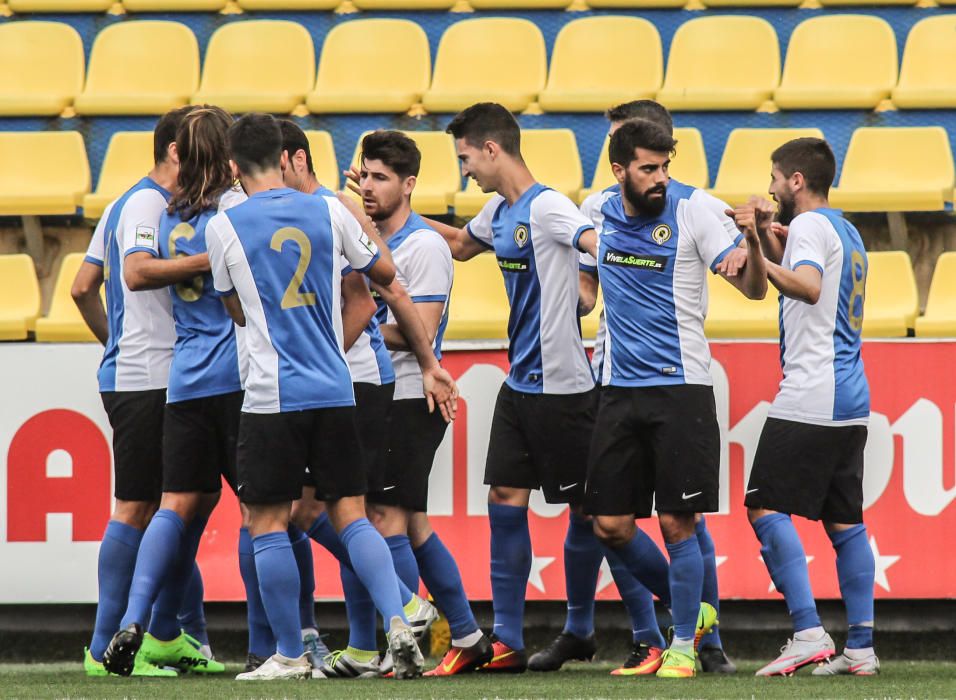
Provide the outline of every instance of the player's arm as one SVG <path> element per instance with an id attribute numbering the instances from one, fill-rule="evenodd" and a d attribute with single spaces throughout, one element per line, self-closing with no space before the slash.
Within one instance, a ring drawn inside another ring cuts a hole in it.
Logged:
<path id="1" fill-rule="evenodd" d="M 106 345 L 108 338 L 108 319 L 100 295 L 100 290 L 104 280 L 102 265 L 85 260 L 79 268 L 71 289 L 71 295 L 78 309 L 86 324 L 100 343 Z"/>
<path id="2" fill-rule="evenodd" d="M 587 316 L 596 306 L 599 281 L 596 259 L 592 256 L 582 252 L 579 256 L 579 294 L 578 313 L 579 317 Z"/>
<path id="3" fill-rule="evenodd" d="M 460 261 L 466 261 L 489 249 L 489 247 L 476 239 L 468 230 L 467 226 L 458 228 L 427 217 L 423 217 L 429 225 L 442 235 L 449 247 L 453 258 Z"/>
<path id="4" fill-rule="evenodd" d="M 748 203 L 755 209 L 757 231 L 764 256 L 771 261 L 779 264 L 783 257 L 786 235 L 780 236 L 781 232 L 785 227 L 773 220 L 776 213 L 776 206 L 764 197 L 752 196 Z"/>
<path id="5" fill-rule="evenodd" d="M 769 278 L 782 295 L 813 305 L 817 303 L 822 289 L 822 273 L 814 264 L 807 262 L 800 264 L 793 270 L 789 270 L 776 263 L 768 261 L 766 264 Z"/>
<path id="6" fill-rule="evenodd" d="M 342 292 L 343 306 L 342 311 L 344 348 L 347 352 L 358 339 L 376 312 L 377 306 L 370 293 L 364 277 L 361 273 L 351 271 L 342 278 Z"/>
<path id="7" fill-rule="evenodd" d="M 218 226 L 229 220 L 221 213 L 214 216 L 206 225 L 206 243 L 214 291 L 220 298 L 228 314 L 237 326 L 245 327 L 246 320 L 239 296 L 235 288 L 231 275 L 227 258 L 227 248 Z M 234 238 L 236 232 L 232 231 Z"/>
<path id="8" fill-rule="evenodd" d="M 767 288 L 767 274 L 766 261 L 761 250 L 756 227 L 756 215 L 752 206 L 739 208 L 735 212 L 735 220 L 747 242 L 746 259 L 742 272 L 731 276 L 718 264 L 716 271 L 746 296 L 751 299 L 762 299 L 766 296 Z M 739 210 L 739 216 L 736 215 Z"/>
<path id="9" fill-rule="evenodd" d="M 428 339 L 430 348 L 433 344 L 443 315 L 445 302 L 415 302 L 414 307 L 423 322 Z M 405 351 L 411 351 L 411 347 L 397 324 L 383 324 L 380 328 L 388 350 Z"/>
<path id="10" fill-rule="evenodd" d="M 207 253 L 169 259 L 158 258 L 152 253 L 141 251 L 133 251 L 126 256 L 123 267 L 124 279 L 128 288 L 132 291 L 157 289 L 188 280 L 211 270 Z"/>
<path id="11" fill-rule="evenodd" d="M 221 296 L 222 301 L 230 317 L 237 326 L 246 327 L 246 319 L 237 293 L 234 292 Z"/>

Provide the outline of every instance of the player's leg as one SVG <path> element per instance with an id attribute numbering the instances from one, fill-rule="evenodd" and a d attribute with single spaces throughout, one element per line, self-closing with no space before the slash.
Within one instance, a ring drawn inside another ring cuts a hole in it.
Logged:
<path id="1" fill-rule="evenodd" d="M 632 575 L 627 567 L 619 557 L 613 555 L 608 557 L 609 566 L 620 596 L 631 619 L 632 635 L 632 649 L 624 663 L 619 667 L 612 671 L 612 675 L 645 675 L 653 673 L 659 668 L 661 659 L 666 643 L 659 626 L 652 593 Z"/>
<path id="2" fill-rule="evenodd" d="M 811 587 L 804 548 L 792 521 L 791 513 L 818 519 L 826 495 L 832 471 L 833 456 L 816 444 L 826 440 L 826 431 L 817 426 L 768 418 L 761 433 L 746 493 L 745 504 L 748 509 L 748 517 L 761 544 L 761 555 L 776 589 L 784 596 L 791 618 L 794 634 L 779 657 L 759 670 L 757 675 L 787 675 L 804 665 L 825 660 L 835 653 L 833 642 L 822 627 Z M 786 463 L 780 462 L 780 455 L 787 455 Z"/>
<path id="3" fill-rule="evenodd" d="M 243 525 L 240 529 L 238 543 L 238 557 L 240 572 L 246 594 L 248 635 L 247 656 L 245 672 L 254 671 L 276 652 L 275 639 L 268 621 L 259 590 L 259 583 L 255 565 L 254 549 L 248 527 L 249 521 L 248 508 L 240 503 L 243 519 Z"/>
<path id="4" fill-rule="evenodd" d="M 714 543 L 707 526 L 706 517 L 702 514 L 697 514 L 695 532 L 701 552 L 704 566 L 704 572 L 702 600 L 712 606 L 719 616 L 719 595 L 716 556 Z M 705 673 L 726 673 L 731 674 L 736 672 L 736 667 L 729 659 L 723 649 L 718 626 L 714 626 L 708 633 L 701 638 L 699 652 L 702 669 Z"/>
<path id="5" fill-rule="evenodd" d="M 185 592 L 183 603 L 177 615 L 180 627 L 185 633 L 199 644 L 200 651 L 208 658 L 213 658 L 206 623 L 204 608 L 204 584 L 201 571 L 197 562 L 194 562 L 191 575 Z"/>

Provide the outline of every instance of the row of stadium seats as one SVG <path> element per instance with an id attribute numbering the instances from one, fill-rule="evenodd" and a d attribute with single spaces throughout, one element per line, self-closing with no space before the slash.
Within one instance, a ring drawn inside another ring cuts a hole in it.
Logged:
<path id="1" fill-rule="evenodd" d="M 597 112 L 625 100 L 654 97 L 672 110 L 874 109 L 889 100 L 900 109 L 956 107 L 955 14 L 924 18 L 910 30 L 900 69 L 894 32 L 884 19 L 866 15 L 817 16 L 799 24 L 790 38 L 782 74 L 777 33 L 767 20 L 749 16 L 709 16 L 688 20 L 674 33 L 665 73 L 660 34 L 652 23 L 642 18 L 617 16 L 588 17 L 568 22 L 556 37 L 549 70 L 543 34 L 533 22 L 518 18 L 473 18 L 450 25 L 441 38 L 432 72 L 429 40 L 420 25 L 405 19 L 365 19 L 338 24 L 326 35 L 316 72 L 313 39 L 304 26 L 291 21 L 253 20 L 222 25 L 210 38 L 201 75 L 198 42 L 190 29 L 181 23 L 149 20 L 114 23 L 96 35 L 86 72 L 81 37 L 65 23 L 34 21 L 0 23 L 0 116 L 54 116 L 71 111 L 84 115 L 156 115 L 187 102 L 217 104 L 232 112 L 263 111 L 278 113 L 430 112 L 450 114 L 481 100 L 494 100 L 515 111 L 540 108 L 549 112 Z M 362 46 L 361 60 L 355 60 L 355 46 Z M 634 46 L 642 47 L 636 64 Z"/>
<path id="2" fill-rule="evenodd" d="M 0 132 L 0 215 L 71 215 L 82 205 L 86 218 L 98 219 L 106 205 L 150 169 L 152 162 L 152 132 L 115 132 L 110 142 L 95 192 L 90 193 L 91 175 L 82 137 L 78 132 Z M 910 127 L 884 128 L 862 127 L 852 134 L 839 183 L 830 196 L 834 205 L 849 211 L 940 211 L 948 208 L 953 199 L 956 172 L 947 132 L 942 127 Z M 452 138 L 443 132 L 409 131 L 424 155 L 412 205 L 423 214 L 444 215 L 451 207 L 458 216 L 469 217 L 477 213 L 488 198 L 470 178 L 464 190 Z M 712 192 L 732 205 L 745 202 L 752 194 L 765 193 L 768 184 L 770 153 L 785 141 L 802 136 L 824 136 L 820 129 L 735 129 L 728 138 Z M 605 143 L 589 188 L 583 188 L 583 174 L 574 133 L 567 129 L 523 130 L 522 151 L 533 173 L 541 181 L 577 201 L 613 183 Z M 690 185 L 707 188 L 710 181 L 701 133 L 695 128 L 677 128 L 678 150 L 671 165 L 672 176 Z M 339 174 L 332 139 L 327 131 L 307 131 L 319 180 L 331 187 L 339 187 Z M 360 139 L 349 162 L 358 163 Z"/>
<path id="3" fill-rule="evenodd" d="M 945 253 L 939 257 L 932 280 L 925 315 L 918 317 L 917 287 L 909 257 L 904 251 L 870 252 L 863 333 L 867 337 L 904 337 L 913 332 L 920 337 L 956 337 L 956 252 Z M 37 340 L 47 342 L 94 341 L 70 297 L 70 287 L 84 256 L 80 252 L 65 256 L 58 275 L 48 315 L 40 319 L 41 297 L 32 259 L 26 255 L 0 255 L 0 340 L 25 340 L 32 331 Z M 507 337 L 508 304 L 494 255 L 484 254 L 466 263 L 455 263 L 455 280 L 446 339 L 503 339 Z M 718 276 L 709 276 L 710 308 L 704 329 L 710 338 L 770 338 L 778 335 L 778 309 L 776 293 L 772 290 L 763 301 L 749 301 Z M 598 307 L 582 323 L 583 336 L 594 338 L 600 311 Z"/>

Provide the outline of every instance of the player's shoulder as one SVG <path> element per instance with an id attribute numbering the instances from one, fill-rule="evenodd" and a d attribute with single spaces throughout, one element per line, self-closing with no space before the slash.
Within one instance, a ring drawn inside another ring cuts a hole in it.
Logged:
<path id="1" fill-rule="evenodd" d="M 122 200 L 122 214 L 154 213 L 158 216 L 168 206 L 168 193 L 156 187 L 146 185 L 141 181 L 129 190 L 113 204 L 118 205 Z"/>
<path id="2" fill-rule="evenodd" d="M 587 215 L 591 212 L 599 212 L 604 202 L 620 192 L 620 185 L 612 185 L 602 190 L 590 193 L 581 203 L 580 210 Z"/>
<path id="3" fill-rule="evenodd" d="M 789 225 L 788 232 L 788 237 L 807 235 L 824 236 L 837 235 L 833 222 L 824 214 L 819 211 L 814 210 L 801 213 L 794 218 Z"/>
<path id="4" fill-rule="evenodd" d="M 530 208 L 537 209 L 543 208 L 548 209 L 557 207 L 560 208 L 572 208 L 577 210 L 577 207 L 569 197 L 549 187 L 541 186 L 539 190 L 532 197 L 530 201 Z"/>
<path id="5" fill-rule="evenodd" d="M 235 185 L 227 190 L 221 195 L 218 203 L 217 212 L 222 212 L 243 203 L 249 198 L 239 185 Z"/>
<path id="6" fill-rule="evenodd" d="M 418 255 L 437 256 L 451 260 L 451 251 L 445 239 L 434 229 L 426 225 L 413 230 L 402 243 L 401 247 L 405 248 L 406 252 Z"/>
<path id="7" fill-rule="evenodd" d="M 698 188 L 693 188 L 688 199 L 692 201 L 697 202 L 719 216 L 726 216 L 726 211 L 732 208 L 725 202 L 704 189 Z"/>

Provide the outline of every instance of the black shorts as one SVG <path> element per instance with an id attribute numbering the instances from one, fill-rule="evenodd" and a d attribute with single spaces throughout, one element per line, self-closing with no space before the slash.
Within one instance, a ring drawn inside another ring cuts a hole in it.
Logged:
<path id="1" fill-rule="evenodd" d="M 438 409 L 429 414 L 426 399 L 400 399 L 393 402 L 388 422 L 388 445 L 384 485 L 377 490 L 370 488 L 367 501 L 384 505 L 398 506 L 414 512 L 427 512 L 429 478 L 436 452 L 444 437 L 448 425 Z"/>
<path id="2" fill-rule="evenodd" d="M 163 492 L 192 492 L 215 493 L 221 491 L 221 476 L 225 478 L 235 492 L 236 486 L 236 450 L 243 393 L 242 391 L 166 404 L 163 432 Z"/>
<path id="3" fill-rule="evenodd" d="M 354 383 L 353 387 L 356 405 L 356 424 L 364 460 L 368 491 L 380 490 L 383 486 L 386 470 L 386 455 L 388 447 L 388 418 L 393 403 L 394 383 L 379 386 L 369 383 Z"/>
<path id="4" fill-rule="evenodd" d="M 602 390 L 589 459 L 585 511 L 595 515 L 634 515 L 641 518 L 650 516 L 655 507 L 658 512 L 683 513 L 712 512 L 718 510 L 720 439 L 712 387 L 701 385 L 670 385 L 643 387 L 606 387 Z"/>
<path id="5" fill-rule="evenodd" d="M 162 474 L 163 470 L 162 447 L 163 418 L 166 402 L 166 389 L 138 391 L 102 392 L 101 398 L 113 432 L 114 498 L 127 501 L 159 501 L 162 491 Z"/>
<path id="6" fill-rule="evenodd" d="M 504 383 L 498 394 L 491 427 L 484 479 L 486 485 L 527 489 L 541 488 L 548 503 L 580 503 L 584 493 L 589 441 L 593 429 L 598 393 L 596 389 L 579 394 L 535 394 L 516 391 Z"/>
<path id="7" fill-rule="evenodd" d="M 248 504 L 270 504 L 288 502 L 301 498 L 306 468 L 310 469 L 318 500 L 335 500 L 341 497 L 363 495 L 366 491 L 366 479 L 363 456 L 356 427 L 354 405 L 270 414 L 241 413 L 237 449 L 238 493 L 241 501 Z"/>
<path id="8" fill-rule="evenodd" d="M 761 433 L 746 491 L 745 504 L 748 508 L 766 509 L 828 522 L 854 524 L 863 522 L 863 494 L 864 450 L 867 439 L 867 427 L 862 425 L 840 426 L 822 426 L 773 418 L 768 418 Z"/>

